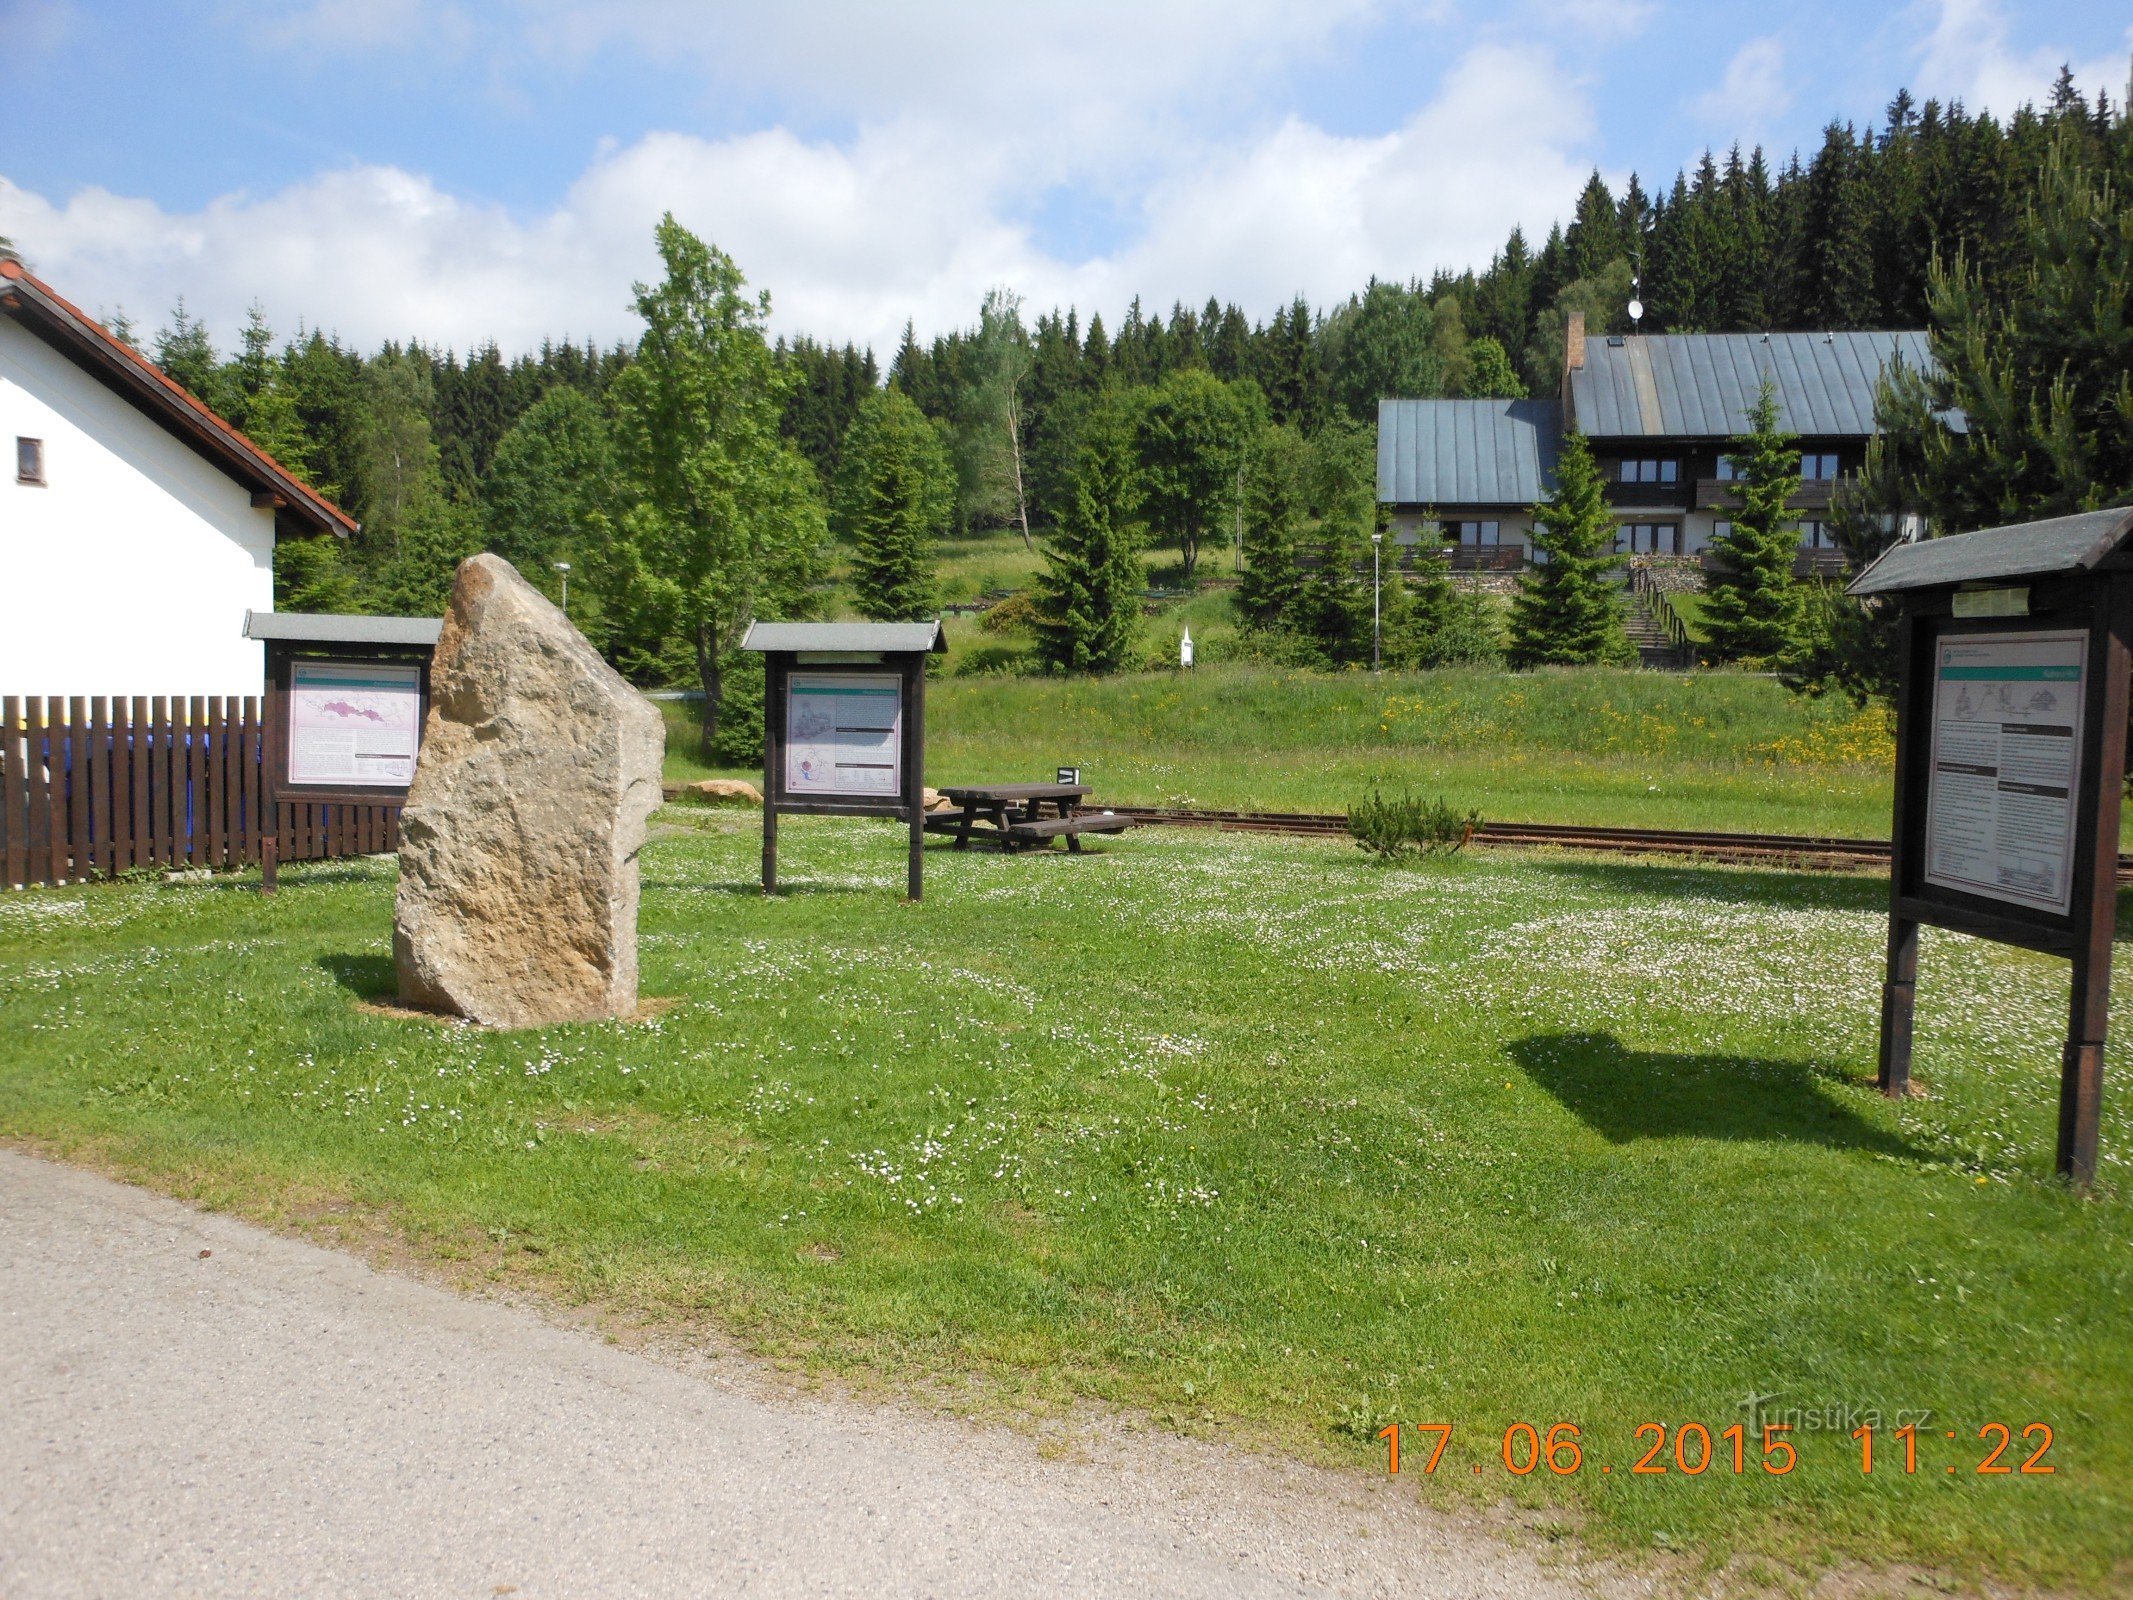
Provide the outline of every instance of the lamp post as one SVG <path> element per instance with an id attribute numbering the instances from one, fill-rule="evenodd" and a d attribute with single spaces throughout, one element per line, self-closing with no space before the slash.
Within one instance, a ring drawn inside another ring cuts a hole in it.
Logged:
<path id="1" fill-rule="evenodd" d="M 1381 672 L 1381 563 L 1382 531 L 1374 531 L 1371 536 L 1373 552 L 1373 673 Z"/>
<path id="2" fill-rule="evenodd" d="M 567 620 L 568 614 L 568 578 L 571 567 L 568 561 L 558 561 L 551 564 L 561 576 L 561 591 L 560 606 Z"/>

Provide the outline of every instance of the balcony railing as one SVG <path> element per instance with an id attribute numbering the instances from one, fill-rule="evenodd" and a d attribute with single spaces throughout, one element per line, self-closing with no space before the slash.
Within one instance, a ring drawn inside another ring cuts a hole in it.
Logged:
<path id="1" fill-rule="evenodd" d="M 1700 479 L 1695 482 L 1693 504 L 1696 509 L 1721 511 L 1736 510 L 1740 507 L 1740 483 L 1736 480 Z M 1835 485 L 1832 480 L 1816 480 L 1802 483 L 1798 491 L 1787 502 L 1789 508 L 1798 511 L 1826 510 L 1830 506 Z"/>
<path id="2" fill-rule="evenodd" d="M 1645 483 L 1607 482 L 1603 486 L 1606 499 L 1612 506 L 1677 510 L 1685 510 L 1691 508 L 1694 483 L 1685 480 L 1672 483 Z"/>
<path id="3" fill-rule="evenodd" d="M 1520 544 L 1491 546 L 1459 545 L 1447 546 L 1445 550 L 1450 570 L 1467 572 L 1516 571 L 1526 565 L 1526 552 Z"/>

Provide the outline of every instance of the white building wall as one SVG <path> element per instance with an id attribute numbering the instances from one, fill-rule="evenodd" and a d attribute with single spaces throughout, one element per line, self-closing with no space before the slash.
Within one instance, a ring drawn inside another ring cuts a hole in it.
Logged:
<path id="1" fill-rule="evenodd" d="M 88 695 L 255 695 L 263 692 L 263 646 L 240 637 L 245 611 L 272 609 L 273 511 L 251 507 L 249 492 L 125 399 L 9 318 L 0 317 L 0 638 L 0 693 Z M 15 441 L 20 435 L 44 440 L 46 487 L 16 482 Z"/>

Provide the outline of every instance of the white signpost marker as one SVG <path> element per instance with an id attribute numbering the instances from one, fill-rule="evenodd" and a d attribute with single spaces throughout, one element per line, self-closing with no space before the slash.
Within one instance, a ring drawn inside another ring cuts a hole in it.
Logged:
<path id="1" fill-rule="evenodd" d="M 290 666 L 288 783 L 404 789 L 413 781 L 422 722 L 421 667 L 410 664 L 294 661 Z"/>
<path id="2" fill-rule="evenodd" d="M 2085 631 L 1946 635 L 1936 643 L 1924 871 L 1927 882 L 2065 915 L 2070 910 L 2088 635 Z"/>

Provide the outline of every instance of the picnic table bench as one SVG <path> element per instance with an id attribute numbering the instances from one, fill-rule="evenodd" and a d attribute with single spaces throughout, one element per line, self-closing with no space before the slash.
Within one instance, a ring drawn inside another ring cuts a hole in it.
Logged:
<path id="1" fill-rule="evenodd" d="M 928 831 L 954 834 L 954 849 L 966 850 L 974 837 L 997 842 L 1007 853 L 1023 847 L 1044 848 L 1053 838 L 1064 837 L 1069 851 L 1079 854 L 1081 834 L 1122 832 L 1131 825 L 1131 818 L 1080 810 L 1090 789 L 1079 784 L 1022 783 L 942 787 L 938 792 L 952 803 L 953 809 L 929 813 L 924 824 Z M 1054 814 L 1044 815 L 1048 804 Z"/>

